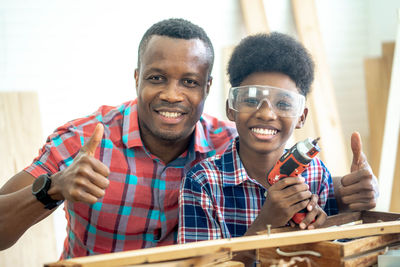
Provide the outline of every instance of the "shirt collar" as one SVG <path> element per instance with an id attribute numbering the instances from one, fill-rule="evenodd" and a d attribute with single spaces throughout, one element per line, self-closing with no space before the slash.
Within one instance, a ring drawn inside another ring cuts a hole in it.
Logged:
<path id="1" fill-rule="evenodd" d="M 223 186 L 229 186 L 238 185 L 248 180 L 255 182 L 248 176 L 240 158 L 238 149 L 239 147 L 239 137 L 236 137 L 234 141 L 226 151 L 223 155 L 222 159 L 223 161 L 224 176 L 223 177 Z M 225 175 L 228 173 L 232 174 L 234 175 Z"/>
<path id="2" fill-rule="evenodd" d="M 138 147 L 144 147 L 140 137 L 140 133 L 139 129 L 137 113 L 137 99 L 126 103 L 121 107 L 120 112 L 123 113 L 122 137 L 122 141 L 127 148 Z"/>

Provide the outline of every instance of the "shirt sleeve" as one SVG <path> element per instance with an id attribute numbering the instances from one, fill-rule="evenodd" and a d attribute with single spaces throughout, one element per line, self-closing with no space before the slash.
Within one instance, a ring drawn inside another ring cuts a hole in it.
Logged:
<path id="1" fill-rule="evenodd" d="M 39 155 L 33 160 L 32 164 L 24 169 L 27 172 L 36 177 L 44 173 L 53 174 L 68 167 L 73 161 L 73 159 L 79 151 L 83 144 L 84 140 L 82 131 L 78 129 L 71 123 L 68 123 L 56 129 L 47 139 L 45 144 L 39 151 Z"/>
<path id="2" fill-rule="evenodd" d="M 178 239 L 178 243 L 184 243 L 224 238 L 223 237 L 220 225 L 218 221 L 217 211 L 215 210 L 211 195 L 210 185 L 206 183 L 202 185 L 199 181 L 203 180 L 200 178 L 205 176 L 205 172 L 199 169 L 200 165 L 196 165 L 186 176 L 181 185 L 179 200 L 179 218 Z M 197 168 L 198 171 L 193 171 Z"/>
<path id="3" fill-rule="evenodd" d="M 335 196 L 334 191 L 333 183 L 331 175 L 329 171 L 326 167 L 322 161 L 319 161 L 322 169 L 323 169 L 323 174 L 321 184 L 321 192 L 324 192 L 319 194 L 324 196 L 324 205 L 320 207 L 322 207 L 328 216 L 338 214 L 338 208 Z"/>

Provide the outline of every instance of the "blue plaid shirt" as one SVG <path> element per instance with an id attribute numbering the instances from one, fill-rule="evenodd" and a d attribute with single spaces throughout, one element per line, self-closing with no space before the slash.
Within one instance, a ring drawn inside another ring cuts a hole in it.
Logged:
<path id="1" fill-rule="evenodd" d="M 266 199 L 265 195 L 266 189 L 253 179 L 248 176 L 239 156 L 237 148 L 238 137 L 223 154 L 212 157 L 201 162 L 193 167 L 187 174 L 181 186 L 179 201 L 180 209 L 178 237 L 178 242 L 181 243 L 243 236 L 258 215 Z M 302 174 L 312 193 L 319 196 L 318 204 L 324 209 L 328 216 L 339 213 L 334 195 L 332 179 L 330 173 L 321 160 L 314 158 L 306 170 Z"/>

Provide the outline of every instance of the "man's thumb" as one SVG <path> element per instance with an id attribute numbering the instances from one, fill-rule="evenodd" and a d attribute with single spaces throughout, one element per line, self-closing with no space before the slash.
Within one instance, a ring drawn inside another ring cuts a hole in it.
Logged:
<path id="1" fill-rule="evenodd" d="M 92 156 L 94 156 L 96 149 L 100 143 L 102 139 L 104 131 L 104 127 L 103 124 L 99 123 L 96 126 L 94 131 L 88 142 L 81 148 L 81 152 L 82 151 Z"/>
<path id="2" fill-rule="evenodd" d="M 362 146 L 361 137 L 359 133 L 354 131 L 351 137 L 351 147 L 353 154 L 353 159 L 351 167 L 351 172 L 359 170 L 365 167 L 366 160 L 365 156 L 362 151 Z"/>

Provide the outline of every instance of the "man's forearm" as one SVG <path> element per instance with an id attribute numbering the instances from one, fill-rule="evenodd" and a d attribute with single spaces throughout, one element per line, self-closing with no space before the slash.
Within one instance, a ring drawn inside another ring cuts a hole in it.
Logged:
<path id="1" fill-rule="evenodd" d="M 52 213 L 55 209 L 51 211 L 44 208 L 43 204 L 34 197 L 31 192 L 31 186 L 26 186 L 26 187 L 18 191 L 8 194 L 0 195 L 0 250 L 6 249 L 12 246 L 22 235 L 29 228 Z"/>

